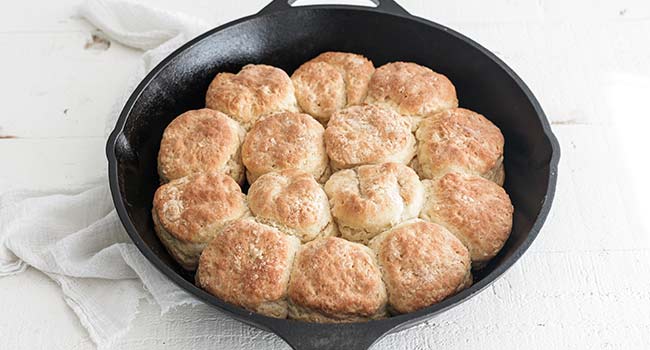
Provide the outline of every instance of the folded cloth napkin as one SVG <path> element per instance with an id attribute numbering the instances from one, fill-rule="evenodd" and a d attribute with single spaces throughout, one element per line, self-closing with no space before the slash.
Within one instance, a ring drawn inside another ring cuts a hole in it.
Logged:
<path id="1" fill-rule="evenodd" d="M 87 188 L 69 189 L 47 193 L 31 191 L 14 191 L 0 195 L 0 276 L 16 274 L 31 266 L 45 273 L 60 285 L 66 302 L 76 314 L 94 342 L 101 348 L 108 348 L 127 331 L 137 312 L 138 304 L 144 299 L 157 303 L 163 313 L 178 305 L 199 303 L 198 301 L 177 287 L 148 263 L 131 242 L 124 231 L 113 207 L 106 179 L 99 179 L 96 186 Z M 91 0 L 80 6 L 80 14 L 111 39 L 134 48 L 146 50 L 124 94 L 116 104 L 116 110 L 107 119 L 107 130 L 112 129 L 121 107 L 138 82 L 161 60 L 180 45 L 209 28 L 207 24 L 187 16 L 154 9 L 138 4 L 120 1 Z"/>

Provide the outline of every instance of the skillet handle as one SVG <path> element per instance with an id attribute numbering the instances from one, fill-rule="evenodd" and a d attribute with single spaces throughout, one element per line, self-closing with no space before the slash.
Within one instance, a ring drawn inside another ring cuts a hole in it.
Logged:
<path id="1" fill-rule="evenodd" d="M 376 6 L 375 10 L 386 13 L 397 15 L 402 15 L 411 16 L 408 12 L 393 0 L 369 0 L 373 2 Z M 292 4 L 297 0 L 272 0 L 270 3 L 259 11 L 258 14 L 264 14 L 287 9 L 292 8 Z"/>
<path id="2" fill-rule="evenodd" d="M 295 350 L 368 350 L 376 342 L 388 333 L 396 325 L 375 322 L 367 323 L 341 324 L 323 324 L 296 322 L 295 324 L 287 323 L 269 325 L 272 331 L 282 338 L 286 342 Z"/>
<path id="3" fill-rule="evenodd" d="M 410 16 L 412 15 L 394 0 L 370 0 L 374 3 L 378 5 L 376 9 L 389 14 L 400 15 Z"/>

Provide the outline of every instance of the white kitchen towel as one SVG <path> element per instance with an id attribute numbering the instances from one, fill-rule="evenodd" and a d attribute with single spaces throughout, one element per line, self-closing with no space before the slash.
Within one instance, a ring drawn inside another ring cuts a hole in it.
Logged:
<path id="1" fill-rule="evenodd" d="M 66 301 L 74 311 L 94 342 L 101 348 L 108 348 L 128 330 L 141 300 L 148 299 L 158 304 L 163 313 L 179 305 L 199 303 L 196 299 L 178 288 L 149 264 L 130 241 L 120 223 L 113 206 L 106 179 L 99 179 L 96 186 L 78 189 L 69 189 L 48 193 L 29 191 L 14 191 L 0 195 L 0 277 L 18 273 L 31 266 L 45 273 L 60 285 Z M 120 1 L 91 0 L 80 6 L 80 15 L 99 29 L 110 39 L 134 48 L 146 50 L 128 85 L 123 96 L 117 96 L 116 110 L 107 118 L 107 131 L 112 128 L 121 107 L 138 82 L 162 59 L 185 42 L 209 28 L 206 23 L 188 16 L 159 10 L 135 3 Z"/>

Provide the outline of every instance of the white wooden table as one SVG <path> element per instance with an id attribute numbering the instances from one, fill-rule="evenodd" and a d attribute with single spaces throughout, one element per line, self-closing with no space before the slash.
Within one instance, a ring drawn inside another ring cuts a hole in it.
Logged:
<path id="1" fill-rule="evenodd" d="M 529 84 L 549 116 L 563 149 L 555 205 L 537 241 L 520 261 L 495 284 L 470 301 L 415 328 L 386 337 L 373 349 L 567 349 L 646 349 L 650 347 L 650 225 L 644 220 L 650 210 L 648 180 L 650 155 L 648 103 L 650 99 L 650 3 L 646 0 L 601 1 L 535 0 L 452 1 L 402 0 L 402 5 L 413 14 L 445 24 L 468 35 L 500 56 Z M 94 28 L 75 15 L 79 0 L 4 1 L 0 6 L 0 93 L 3 108 L 0 117 L 0 190 L 16 187 L 47 189 L 87 184 L 106 172 L 104 149 L 104 120 L 121 92 L 140 53 L 110 42 L 93 39 Z M 0 349 L 91 349 L 95 346 L 63 300 L 57 285 L 32 268 L 25 273 L 0 280 Z M 207 307 L 178 310 L 161 317 L 154 306 L 145 304 L 119 348 L 174 348 L 176 339 L 192 339 L 197 348 L 230 349 L 287 348 L 278 337 L 220 317 Z M 262 8 L 267 0 L 233 1 L 145 1 L 160 7 L 187 12 L 217 24 L 251 14 Z M 210 339 L 194 339 L 185 321 L 198 318 L 216 329 Z"/>

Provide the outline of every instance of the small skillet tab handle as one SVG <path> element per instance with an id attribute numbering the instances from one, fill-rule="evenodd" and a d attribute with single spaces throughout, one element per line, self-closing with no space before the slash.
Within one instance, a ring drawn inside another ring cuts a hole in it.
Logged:
<path id="1" fill-rule="evenodd" d="M 258 14 L 263 14 L 288 9 L 292 7 L 291 4 L 295 2 L 297 0 L 273 0 L 258 12 Z"/>
<path id="2" fill-rule="evenodd" d="M 386 13 L 397 15 L 403 15 L 410 16 L 410 13 L 408 12 L 396 2 L 393 0 L 370 0 L 374 3 L 378 5 L 376 9 Z"/>
<path id="3" fill-rule="evenodd" d="M 376 6 L 376 10 L 386 13 L 398 15 L 410 15 L 408 12 L 393 0 L 371 0 Z M 258 12 L 258 14 L 270 13 L 272 12 L 289 9 L 296 0 L 273 0 Z"/>
<path id="4" fill-rule="evenodd" d="M 270 325 L 271 330 L 278 335 L 285 341 L 295 350 L 368 350 L 372 345 L 389 332 L 395 325 L 378 324 L 373 323 L 341 324 L 330 324 L 304 323 L 300 322 L 293 325 L 285 323 L 282 324 Z"/>

